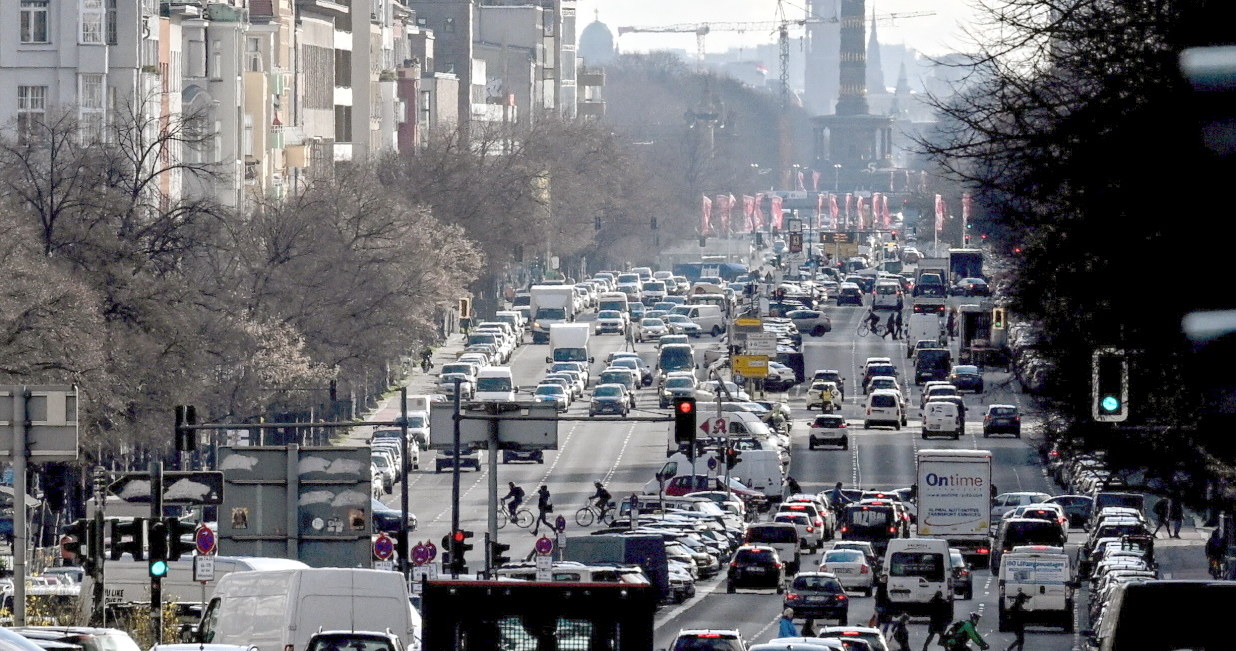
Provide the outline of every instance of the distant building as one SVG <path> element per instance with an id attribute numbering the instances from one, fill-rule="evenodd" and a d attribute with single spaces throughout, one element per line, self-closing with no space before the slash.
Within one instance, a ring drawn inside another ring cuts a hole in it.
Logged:
<path id="1" fill-rule="evenodd" d="M 604 24 L 599 21 L 599 11 L 596 20 L 586 26 L 579 36 L 579 55 L 589 66 L 602 66 L 611 63 L 617 56 L 615 37 L 610 29 Z"/>

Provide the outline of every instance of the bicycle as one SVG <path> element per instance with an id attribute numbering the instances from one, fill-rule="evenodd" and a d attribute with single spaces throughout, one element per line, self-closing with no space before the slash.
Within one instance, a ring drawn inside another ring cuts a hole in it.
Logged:
<path id="1" fill-rule="evenodd" d="M 864 319 L 859 325 L 857 329 L 858 336 L 864 337 L 871 333 L 875 334 L 878 336 L 882 337 L 886 334 L 887 330 L 885 323 L 883 320 L 877 322 L 874 328 L 871 327 L 868 320 Z"/>
<path id="2" fill-rule="evenodd" d="M 497 511 L 497 526 L 500 530 L 507 525 L 508 521 L 512 521 L 519 528 L 527 529 L 531 527 L 535 520 L 530 510 L 526 508 L 519 508 L 512 520 L 509 507 L 505 506 Z"/>
<path id="3" fill-rule="evenodd" d="M 593 502 L 589 501 L 585 506 L 581 508 L 576 512 L 575 517 L 577 524 L 582 527 L 592 526 L 593 522 L 598 520 L 603 524 L 607 526 L 613 524 L 613 504 L 611 503 L 603 510 L 599 509 Z"/>

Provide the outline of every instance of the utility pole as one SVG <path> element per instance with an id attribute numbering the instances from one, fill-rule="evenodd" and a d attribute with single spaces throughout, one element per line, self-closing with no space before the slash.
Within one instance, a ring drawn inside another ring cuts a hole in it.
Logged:
<path id="1" fill-rule="evenodd" d="M 163 466 L 162 461 L 153 461 L 149 463 L 151 509 L 150 532 L 157 530 L 154 525 L 162 520 L 163 510 L 162 480 Z M 163 622 L 161 582 L 162 578 L 158 576 L 151 576 L 151 596 L 150 603 L 153 634 L 155 644 L 163 644 Z M 141 536 L 139 532 L 135 534 L 137 541 L 137 545 L 141 546 Z"/>
<path id="2" fill-rule="evenodd" d="M 410 578 L 409 551 L 409 537 L 410 533 L 407 526 L 409 509 L 409 484 L 407 472 L 407 463 L 410 457 L 408 438 L 407 386 L 403 386 L 400 390 L 401 420 L 401 455 L 404 466 L 401 484 L 401 520 L 397 545 L 397 552 L 399 556 L 399 568 L 406 581 Z"/>

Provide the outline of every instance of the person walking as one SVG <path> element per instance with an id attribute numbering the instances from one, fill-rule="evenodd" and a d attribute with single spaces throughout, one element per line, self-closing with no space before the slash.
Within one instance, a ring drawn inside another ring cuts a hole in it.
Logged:
<path id="1" fill-rule="evenodd" d="M 814 620 L 810 618 L 806 618 L 802 627 L 800 635 L 803 637 L 816 637 L 816 632 L 814 626 Z"/>
<path id="2" fill-rule="evenodd" d="M 1005 651 L 1012 651 L 1015 647 L 1019 651 L 1024 651 L 1025 635 L 1025 623 L 1026 617 L 1025 604 L 1032 598 L 1019 589 L 1017 594 L 1014 596 L 1012 605 L 1007 612 L 1010 627 L 1015 637 L 1014 641 L 1007 647 Z"/>
<path id="3" fill-rule="evenodd" d="M 894 332 L 893 339 L 901 339 L 903 335 L 903 317 L 900 309 L 894 313 Z"/>
<path id="4" fill-rule="evenodd" d="M 947 317 L 946 326 L 947 333 L 949 338 L 954 338 L 955 336 L 956 315 L 954 311 L 950 310 Z"/>
<path id="5" fill-rule="evenodd" d="M 799 494 L 803 493 L 801 487 L 797 481 L 791 476 L 787 476 L 786 481 L 786 485 L 790 496 Z"/>
<path id="6" fill-rule="evenodd" d="M 531 532 L 535 536 L 539 530 L 539 527 L 543 522 L 549 531 L 554 531 L 554 525 L 548 521 L 547 516 L 554 511 L 550 492 L 546 485 L 542 485 L 538 490 L 538 502 L 537 506 L 539 514 L 536 522 Z"/>
<path id="7" fill-rule="evenodd" d="M 1164 498 L 1156 502 L 1152 510 L 1156 520 L 1156 526 L 1152 533 L 1152 537 L 1156 537 L 1159 530 L 1167 526 L 1167 520 L 1168 498 Z M 1170 526 L 1168 530 L 1170 535 Z"/>
<path id="8" fill-rule="evenodd" d="M 792 608 L 785 608 L 779 621 L 779 628 L 778 637 L 800 637 L 799 632 L 793 622 L 794 612 Z"/>
<path id="9" fill-rule="evenodd" d="M 910 618 L 909 614 L 903 613 L 897 619 L 892 627 L 891 637 L 898 646 L 897 651 L 911 651 L 909 636 L 908 625 Z"/>
<path id="10" fill-rule="evenodd" d="M 933 639 L 939 636 L 942 640 L 951 621 L 952 613 L 952 608 L 950 604 L 944 597 L 942 591 L 937 591 L 928 603 L 927 608 L 929 620 L 927 634 L 923 647 L 923 651 L 927 651 Z"/>
<path id="11" fill-rule="evenodd" d="M 887 581 L 878 581 L 875 598 L 875 603 L 874 624 L 886 635 L 890 635 L 893 622 L 892 603 L 888 596 Z"/>
<path id="12" fill-rule="evenodd" d="M 1222 562 L 1226 546 L 1220 529 L 1216 527 L 1212 532 L 1207 541 L 1205 547 L 1205 553 L 1208 563 L 1209 570 L 1212 577 L 1217 579 L 1221 578 L 1222 570 Z"/>
<path id="13" fill-rule="evenodd" d="M 1184 513 L 1183 504 L 1179 496 L 1172 496 L 1168 505 L 1169 538 L 1181 539 L 1180 533 L 1183 523 Z"/>
<path id="14" fill-rule="evenodd" d="M 888 318 L 885 325 L 885 329 L 881 336 L 882 339 L 888 335 L 893 334 L 893 338 L 896 339 L 895 330 L 895 320 L 896 312 L 894 311 Z"/>

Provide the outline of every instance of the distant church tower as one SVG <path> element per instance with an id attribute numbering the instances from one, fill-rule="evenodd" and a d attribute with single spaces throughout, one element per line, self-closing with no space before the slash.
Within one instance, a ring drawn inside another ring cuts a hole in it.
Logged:
<path id="1" fill-rule="evenodd" d="M 872 22 L 866 54 L 866 85 L 869 92 L 874 93 L 886 93 L 888 89 L 885 85 L 880 52 L 880 46 L 877 34 L 874 6 L 872 14 Z"/>

